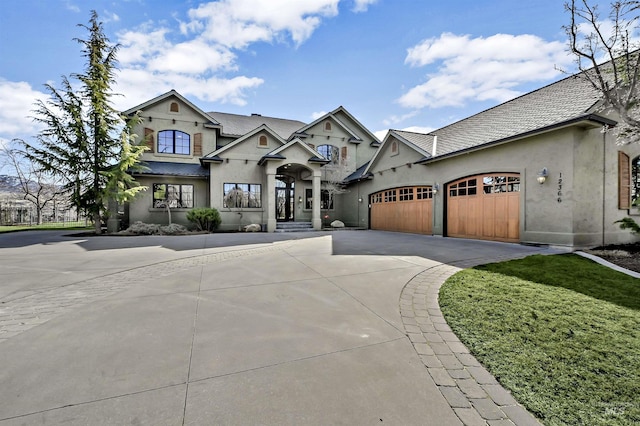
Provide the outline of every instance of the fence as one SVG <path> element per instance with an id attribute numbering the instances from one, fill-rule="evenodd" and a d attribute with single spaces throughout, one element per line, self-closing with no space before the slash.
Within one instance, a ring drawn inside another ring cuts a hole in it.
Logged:
<path id="1" fill-rule="evenodd" d="M 4 201 L 0 200 L 0 225 L 10 226 L 14 225 L 27 226 L 34 226 L 38 225 L 42 226 L 62 226 L 85 225 L 88 223 L 88 219 L 83 214 L 79 213 L 73 208 L 69 208 L 65 205 L 54 205 L 48 208 L 43 209 L 41 218 L 42 223 L 38 224 L 38 217 L 36 207 L 22 200 L 12 200 Z"/>

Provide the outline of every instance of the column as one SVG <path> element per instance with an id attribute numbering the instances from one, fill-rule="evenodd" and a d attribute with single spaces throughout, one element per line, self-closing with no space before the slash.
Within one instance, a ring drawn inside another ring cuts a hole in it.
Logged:
<path id="1" fill-rule="evenodd" d="M 276 200 L 275 196 L 276 184 L 276 168 L 267 167 L 267 180 L 266 197 L 267 201 L 266 205 L 267 217 L 267 232 L 275 232 L 277 224 L 276 213 Z"/>
<path id="2" fill-rule="evenodd" d="M 313 195 L 312 212 L 312 225 L 315 230 L 321 230 L 322 226 L 321 211 L 320 209 L 321 205 L 321 170 L 313 170 L 313 176 L 312 191 Z"/>

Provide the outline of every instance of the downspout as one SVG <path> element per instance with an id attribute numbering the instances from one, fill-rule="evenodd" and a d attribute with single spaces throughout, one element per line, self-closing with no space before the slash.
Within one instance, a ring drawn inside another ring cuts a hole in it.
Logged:
<path id="1" fill-rule="evenodd" d="M 439 187 L 433 195 L 432 220 L 432 235 L 436 235 L 435 234 L 437 223 L 437 195 L 439 191 Z M 436 156 L 437 150 L 437 135 L 433 136 L 432 154 L 432 158 Z M 439 185 L 436 182 L 435 186 Z"/>
<path id="2" fill-rule="evenodd" d="M 607 127 L 605 126 L 602 132 L 603 148 L 603 158 L 602 181 L 602 242 L 601 246 L 605 246 L 605 230 L 606 198 L 605 194 L 606 186 L 606 133 Z"/>

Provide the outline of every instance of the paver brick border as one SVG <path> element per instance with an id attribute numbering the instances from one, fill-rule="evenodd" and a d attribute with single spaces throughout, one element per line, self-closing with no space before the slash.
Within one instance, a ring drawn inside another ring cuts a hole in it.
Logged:
<path id="1" fill-rule="evenodd" d="M 434 382 L 463 424 L 468 426 L 477 425 L 493 425 L 540 426 L 539 421 L 518 403 L 504 387 L 481 365 L 452 331 L 444 318 L 438 302 L 438 296 L 441 285 L 451 276 L 462 269 L 486 263 L 523 257 L 527 255 L 514 255 L 496 259 L 474 259 L 452 264 L 441 264 L 423 271 L 408 282 L 401 293 L 399 305 L 401 316 L 406 333 Z"/>

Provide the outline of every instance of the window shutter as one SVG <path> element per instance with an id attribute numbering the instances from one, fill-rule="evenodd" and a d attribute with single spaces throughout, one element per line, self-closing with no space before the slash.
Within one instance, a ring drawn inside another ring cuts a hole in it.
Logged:
<path id="1" fill-rule="evenodd" d="M 194 155 L 197 156 L 202 156 L 202 133 L 198 133 L 194 134 Z"/>
<path id="2" fill-rule="evenodd" d="M 341 148 L 341 155 L 340 157 L 342 165 L 347 164 L 348 154 L 348 147 L 345 146 Z"/>
<path id="3" fill-rule="evenodd" d="M 630 163 L 629 156 L 623 152 L 619 151 L 618 154 L 618 162 L 619 192 L 619 209 L 630 209 L 631 205 L 630 200 Z"/>
<path id="4" fill-rule="evenodd" d="M 144 142 L 149 148 L 149 152 L 153 153 L 155 152 L 155 148 L 154 135 L 153 136 L 154 131 L 153 130 L 149 128 L 145 128 L 144 131 Z"/>

